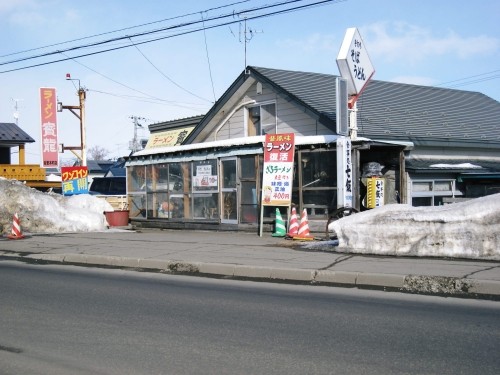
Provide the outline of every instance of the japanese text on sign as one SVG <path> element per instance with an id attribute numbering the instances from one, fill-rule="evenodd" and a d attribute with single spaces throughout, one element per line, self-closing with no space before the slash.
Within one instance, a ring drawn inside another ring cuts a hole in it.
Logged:
<path id="1" fill-rule="evenodd" d="M 288 206 L 291 202 L 293 180 L 294 144 L 294 133 L 288 134 L 267 134 L 264 146 L 264 163 L 262 193 L 262 204 L 272 206 Z"/>
<path id="2" fill-rule="evenodd" d="M 84 194 L 88 193 L 88 167 L 79 166 L 77 167 L 61 167 L 62 187 L 62 191 L 63 195 L 69 195 Z"/>
<path id="3" fill-rule="evenodd" d="M 54 88 L 40 88 L 41 112 L 41 135 L 42 157 L 42 167 L 58 167 L 58 147 L 57 138 L 56 93 Z"/>
<path id="4" fill-rule="evenodd" d="M 347 80 L 349 95 L 359 95 L 362 91 L 375 72 L 369 56 L 367 52 L 365 44 L 356 28 L 349 28 L 346 32 L 342 45 L 337 58 L 337 64 L 342 77 Z"/>

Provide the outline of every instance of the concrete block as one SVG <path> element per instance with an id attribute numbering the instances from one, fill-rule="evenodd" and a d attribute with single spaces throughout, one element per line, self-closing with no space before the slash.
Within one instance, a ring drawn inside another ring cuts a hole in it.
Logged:
<path id="1" fill-rule="evenodd" d="M 70 263 L 87 263 L 87 255 L 83 254 L 65 254 L 64 257 L 63 262 Z"/>
<path id="2" fill-rule="evenodd" d="M 294 269 L 287 269 L 273 268 L 271 274 L 270 278 L 273 279 L 300 281 L 313 281 L 313 276 L 315 271 L 310 270 Z"/>
<path id="3" fill-rule="evenodd" d="M 484 294 L 491 295 L 500 295 L 500 283 L 499 281 L 491 280 L 470 280 L 472 284 L 468 291 L 470 293 Z"/>
<path id="4" fill-rule="evenodd" d="M 120 267 L 122 267 L 137 268 L 139 265 L 139 259 L 137 258 L 123 257 L 111 257 L 115 259 L 111 259 L 112 265 Z"/>
<path id="5" fill-rule="evenodd" d="M 149 259 L 139 259 L 138 266 L 139 268 L 148 269 L 168 270 L 170 267 L 171 262 L 167 260 Z"/>
<path id="6" fill-rule="evenodd" d="M 337 271 L 334 271 L 333 280 L 334 283 L 343 284 L 350 284 L 355 285 L 358 274 L 358 272 Z"/>
<path id="7" fill-rule="evenodd" d="M 356 280 L 356 285 L 372 286 L 376 286 L 396 288 L 401 288 L 403 287 L 406 275 L 391 274 L 369 273 L 358 273 L 358 276 Z"/>
<path id="8" fill-rule="evenodd" d="M 200 263 L 199 268 L 199 272 L 202 273 L 218 275 L 229 276 L 233 276 L 234 274 L 234 265 L 225 264 L 213 263 Z"/>
<path id="9" fill-rule="evenodd" d="M 63 254 L 31 254 L 27 256 L 25 258 L 36 259 L 51 262 L 64 262 L 65 255 Z"/>
<path id="10" fill-rule="evenodd" d="M 234 268 L 234 276 L 237 277 L 263 278 L 271 278 L 271 275 L 273 268 L 269 267 L 261 267 L 241 265 L 235 265 Z"/>

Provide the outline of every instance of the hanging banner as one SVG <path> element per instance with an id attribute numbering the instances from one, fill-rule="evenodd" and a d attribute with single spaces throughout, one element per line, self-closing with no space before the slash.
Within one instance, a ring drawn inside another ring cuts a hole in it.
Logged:
<path id="1" fill-rule="evenodd" d="M 42 159 L 42 167 L 47 168 L 54 167 L 58 167 L 58 153 L 57 130 L 57 113 L 56 92 L 55 88 L 40 88 L 41 112 L 41 137 Z"/>
<path id="2" fill-rule="evenodd" d="M 351 140 L 346 137 L 341 137 L 336 141 L 337 153 L 337 208 L 344 207 L 352 207 L 353 193 L 352 163 L 351 148 Z"/>
<path id="3" fill-rule="evenodd" d="M 61 167 L 62 192 L 64 196 L 68 195 L 87 194 L 88 192 L 88 168 L 85 166 L 78 166 L 76 167 Z"/>
<path id="4" fill-rule="evenodd" d="M 284 134 L 266 134 L 264 149 L 263 181 L 262 186 L 262 205 L 267 206 L 289 206 L 291 203 L 293 180 L 294 158 L 295 145 L 294 144 L 294 133 L 288 133 Z"/>

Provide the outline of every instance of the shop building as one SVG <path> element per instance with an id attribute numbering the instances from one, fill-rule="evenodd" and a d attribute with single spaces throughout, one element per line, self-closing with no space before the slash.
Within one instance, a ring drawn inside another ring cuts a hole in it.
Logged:
<path id="1" fill-rule="evenodd" d="M 339 143 L 349 139 L 338 134 L 336 116 L 336 76 L 331 75 L 262 68 L 249 66 L 234 82 L 206 115 L 150 125 L 151 136 L 146 149 L 135 153 L 127 159 L 127 188 L 131 221 L 138 225 L 174 228 L 255 229 L 258 224 L 265 134 L 294 133 L 296 139 L 292 203 L 300 211 L 306 209 L 310 219 L 324 222 L 339 205 L 339 180 L 344 187 L 346 180 L 338 173 Z M 357 102 L 357 137 L 349 141 L 352 167 L 347 173 L 353 194 L 352 206 L 359 210 L 370 208 L 367 196 L 372 176 L 383 182 L 377 205 L 393 203 L 407 203 L 415 205 L 442 205 L 444 198 L 462 198 L 496 193 L 500 188 L 500 103 L 481 93 L 378 81 L 371 81 Z M 274 207 L 264 207 L 264 223 L 270 227 L 274 216 Z"/>

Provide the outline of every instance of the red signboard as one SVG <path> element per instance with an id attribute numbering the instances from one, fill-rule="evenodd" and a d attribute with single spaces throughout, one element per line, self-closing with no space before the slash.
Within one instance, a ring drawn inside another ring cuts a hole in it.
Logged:
<path id="1" fill-rule="evenodd" d="M 42 158 L 42 167 L 46 168 L 58 166 L 58 154 L 57 131 L 57 111 L 56 92 L 55 88 L 40 88 L 41 112 L 41 136 Z"/>
<path id="2" fill-rule="evenodd" d="M 264 163 L 262 193 L 262 204 L 269 206 L 288 206 L 291 202 L 293 179 L 294 153 L 295 149 L 293 132 L 284 134 L 266 134 L 264 146 Z"/>

